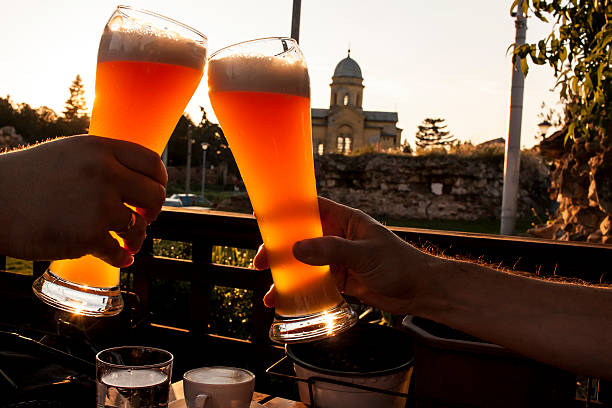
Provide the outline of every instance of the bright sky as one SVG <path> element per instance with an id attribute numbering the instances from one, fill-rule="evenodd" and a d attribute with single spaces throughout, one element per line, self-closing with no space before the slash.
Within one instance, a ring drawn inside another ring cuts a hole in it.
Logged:
<path id="1" fill-rule="evenodd" d="M 337 63 L 346 56 L 350 44 L 352 58 L 361 66 L 365 84 L 363 104 L 365 110 L 397 111 L 404 138 L 413 143 L 417 125 L 426 117 L 444 117 L 450 131 L 461 140 L 477 143 L 499 137 L 507 138 L 511 76 L 511 57 L 505 52 L 515 36 L 514 20 L 508 15 L 511 1 L 471 0 L 460 2 L 449 0 L 412 1 L 398 0 L 383 0 L 376 2 L 361 0 L 303 0 L 302 4 L 300 42 L 308 64 L 311 79 L 312 107 L 325 108 L 329 106 L 331 76 Z M 188 24 L 208 36 L 209 52 L 243 40 L 269 36 L 286 36 L 290 35 L 292 0 L 171 0 L 84 1 L 80 0 L 3 0 L 0 30 L 0 96 L 10 95 L 15 102 L 26 102 L 35 107 L 45 105 L 60 113 L 68 96 L 68 87 L 78 73 L 84 80 L 88 108 L 92 108 L 97 48 L 103 27 L 117 5 L 125 4 L 154 11 Z M 534 67 L 526 78 L 522 133 L 522 146 L 532 146 L 537 140 L 540 106 L 543 101 L 554 107 L 559 95 L 550 91 L 555 82 L 549 67 Z M 212 119 L 205 78 L 186 110 L 195 121 L 199 120 L 199 105 L 204 106 Z M 527 41 L 536 41 L 548 34 L 550 28 L 531 17 L 528 21 Z"/>

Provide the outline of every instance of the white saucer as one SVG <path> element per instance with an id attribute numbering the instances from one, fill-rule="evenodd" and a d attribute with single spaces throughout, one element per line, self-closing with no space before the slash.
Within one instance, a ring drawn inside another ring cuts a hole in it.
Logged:
<path id="1" fill-rule="evenodd" d="M 186 408 L 186 404 L 185 399 L 180 399 L 169 403 L 168 408 Z M 250 408 L 265 408 L 264 406 L 258 403 L 253 401 L 254 402 L 251 402 Z"/>

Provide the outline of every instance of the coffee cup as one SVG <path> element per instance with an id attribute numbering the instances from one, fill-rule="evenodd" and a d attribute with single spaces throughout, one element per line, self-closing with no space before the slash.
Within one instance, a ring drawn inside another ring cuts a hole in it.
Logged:
<path id="1" fill-rule="evenodd" d="M 186 372 L 183 377 L 183 385 L 186 404 L 187 408 L 249 408 L 253 395 L 255 378 L 254 374 L 249 371 L 240 368 L 230 367 L 215 366 L 197 368 Z"/>

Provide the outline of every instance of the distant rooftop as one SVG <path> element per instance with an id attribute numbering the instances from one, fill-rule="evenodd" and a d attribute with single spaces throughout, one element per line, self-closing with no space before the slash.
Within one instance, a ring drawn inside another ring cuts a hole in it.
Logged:
<path id="1" fill-rule="evenodd" d="M 313 108 L 311 110 L 311 114 L 312 118 L 320 118 L 322 119 L 327 117 L 328 115 L 329 109 Z"/>
<path id="2" fill-rule="evenodd" d="M 394 122 L 398 121 L 398 112 L 369 111 L 363 111 L 366 120 L 371 121 Z M 323 119 L 327 117 L 329 113 L 329 109 L 315 108 L 311 108 L 311 114 L 312 118 Z"/>
<path id="3" fill-rule="evenodd" d="M 371 121 L 385 121 L 398 122 L 398 112 L 371 111 L 364 111 L 364 115 L 366 120 Z"/>
<path id="4" fill-rule="evenodd" d="M 360 68 L 356 61 L 350 57 L 350 48 L 348 51 L 348 56 L 344 59 L 339 62 L 336 67 L 333 76 L 336 77 L 348 77 L 364 79 L 363 78 Z"/>
<path id="5" fill-rule="evenodd" d="M 486 141 L 479 144 L 476 146 L 487 147 L 485 146 L 501 145 L 505 145 L 505 139 L 500 137 L 501 138 L 497 138 Z"/>

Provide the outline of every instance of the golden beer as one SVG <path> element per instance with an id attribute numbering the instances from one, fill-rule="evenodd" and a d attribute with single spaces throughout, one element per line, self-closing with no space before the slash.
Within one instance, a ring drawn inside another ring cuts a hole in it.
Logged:
<path id="1" fill-rule="evenodd" d="M 195 30 L 156 14 L 120 6 L 115 12 L 104 29 L 99 48 L 96 75 L 96 89 L 89 134 L 134 142 L 161 154 L 175 126 L 201 79 L 206 58 L 206 38 Z M 49 269 L 52 278 L 60 278 L 59 283 L 68 280 L 71 291 L 79 290 L 78 284 L 84 286 L 86 292 L 90 288 L 118 288 L 120 270 L 90 255 L 78 259 L 53 261 Z M 103 310 L 97 310 L 100 306 L 99 301 L 90 311 L 85 302 L 84 308 L 73 302 L 69 307 L 40 296 L 47 302 L 64 309 L 92 315 L 111 315 L 120 312 L 122 305 L 108 306 Z"/>
<path id="2" fill-rule="evenodd" d="M 289 39 L 265 39 L 239 44 L 240 48 L 263 41 L 285 43 L 286 50 L 281 49 L 271 55 L 259 53 L 254 49 L 228 52 L 232 47 L 217 52 L 209 59 L 209 94 L 214 111 L 224 131 L 245 183 L 265 245 L 276 289 L 276 321 L 271 330 L 271 339 L 283 342 L 311 340 L 343 330 L 354 323 L 353 315 L 336 288 L 328 266 L 310 266 L 297 261 L 292 254 L 293 243 L 303 239 L 323 236 L 317 200 L 312 151 L 309 78 L 307 69 L 296 43 Z"/>

